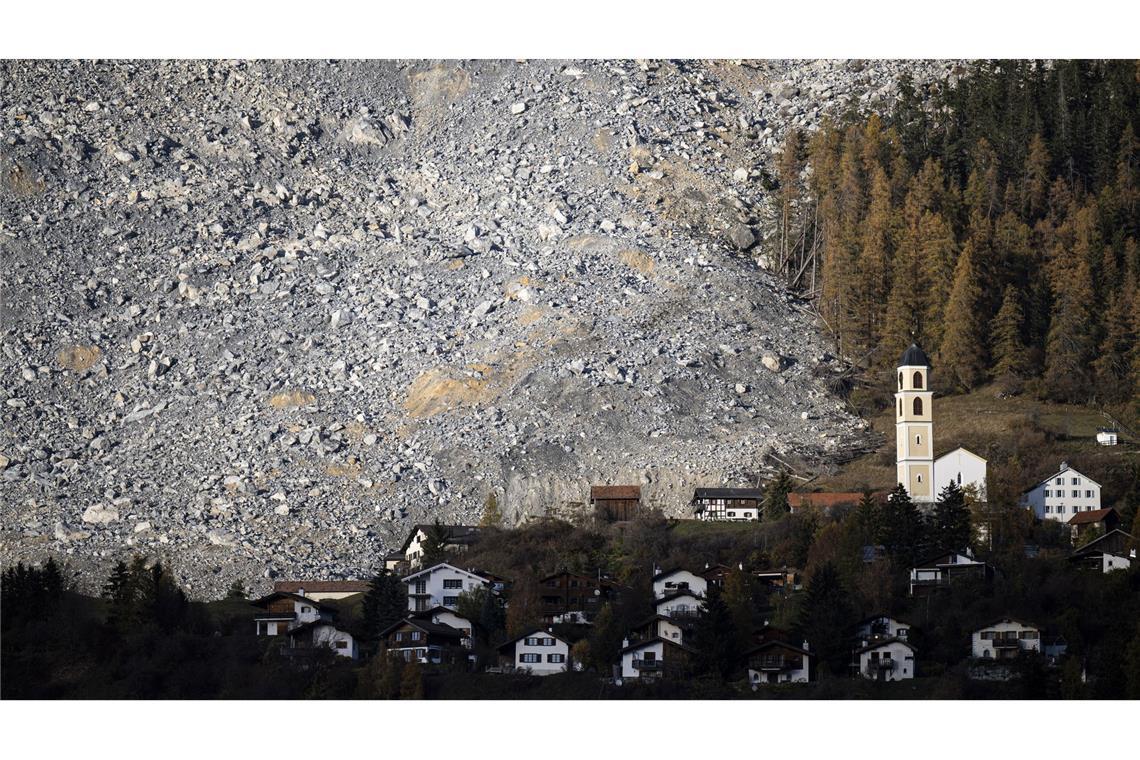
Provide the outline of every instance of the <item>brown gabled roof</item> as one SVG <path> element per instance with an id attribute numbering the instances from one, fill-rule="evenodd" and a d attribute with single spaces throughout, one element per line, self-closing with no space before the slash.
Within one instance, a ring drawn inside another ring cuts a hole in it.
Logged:
<path id="1" fill-rule="evenodd" d="M 335 612 L 336 608 L 327 603 L 323 603 L 291 592 L 274 591 L 274 592 L 249 602 L 252 606 L 265 607 L 271 601 L 278 598 L 287 598 L 307 604 L 319 609 L 323 609 Z"/>
<path id="2" fill-rule="evenodd" d="M 274 583 L 274 592 L 299 593 L 302 588 L 305 592 L 322 593 L 339 592 L 362 593 L 367 592 L 369 588 L 369 581 L 357 580 L 334 580 L 330 581 L 279 581 Z"/>
<path id="3" fill-rule="evenodd" d="M 1098 510 L 1077 513 L 1067 522 L 1071 525 L 1089 524 L 1099 522 L 1108 517 L 1110 513 L 1115 513 L 1111 507 Z"/>
<path id="4" fill-rule="evenodd" d="M 477 540 L 482 529 L 477 526 L 453 525 L 440 525 L 445 536 L 444 545 L 464 545 L 472 543 Z M 430 531 L 434 528 L 434 524 L 415 524 L 400 548 L 401 553 L 405 552 L 418 532 L 422 530 L 425 534 L 430 535 Z"/>
<path id="5" fill-rule="evenodd" d="M 591 500 L 600 499 L 640 499 L 641 489 L 639 485 L 618 485 L 614 486 L 592 486 L 590 494 Z"/>

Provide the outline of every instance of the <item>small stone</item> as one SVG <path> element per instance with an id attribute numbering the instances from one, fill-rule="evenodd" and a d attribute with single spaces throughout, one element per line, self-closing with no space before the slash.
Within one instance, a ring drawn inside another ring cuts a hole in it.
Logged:
<path id="1" fill-rule="evenodd" d="M 88 507 L 82 516 L 83 522 L 93 524 L 105 525 L 119 521 L 119 514 L 117 510 L 113 508 L 99 504 Z"/>
<path id="2" fill-rule="evenodd" d="M 280 504 L 274 508 L 274 514 L 281 516 L 287 516 L 290 512 L 290 507 L 286 504 Z"/>
<path id="3" fill-rule="evenodd" d="M 510 106 L 510 111 L 512 115 L 516 115 L 521 114 L 525 111 L 527 107 L 525 102 L 516 102 Z"/>
<path id="4" fill-rule="evenodd" d="M 734 180 L 739 182 L 743 182 L 747 180 L 749 173 L 747 169 L 743 168 L 738 168 L 734 171 L 733 176 Z"/>
<path id="5" fill-rule="evenodd" d="M 773 372 L 780 372 L 783 368 L 783 363 L 780 357 L 771 353 L 765 353 L 762 357 L 761 362 L 766 368 Z"/>

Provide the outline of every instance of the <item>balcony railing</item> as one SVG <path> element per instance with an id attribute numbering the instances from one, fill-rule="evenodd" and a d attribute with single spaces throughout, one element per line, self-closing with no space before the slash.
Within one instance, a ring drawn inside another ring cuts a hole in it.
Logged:
<path id="1" fill-rule="evenodd" d="M 632 661 L 634 669 L 641 671 L 660 671 L 663 666 L 663 660 L 652 660 L 636 659 Z"/>
<path id="2" fill-rule="evenodd" d="M 1020 644 L 1019 639 L 991 639 L 991 644 L 994 649 L 1020 649 Z"/>
<path id="3" fill-rule="evenodd" d="M 752 668 L 756 670 L 769 671 L 791 670 L 800 669 L 802 666 L 802 660 L 795 658 L 765 658 L 753 661 Z"/>
<path id="4" fill-rule="evenodd" d="M 291 621 L 295 619 L 295 612 L 262 612 L 254 614 L 254 620 L 286 620 Z"/>

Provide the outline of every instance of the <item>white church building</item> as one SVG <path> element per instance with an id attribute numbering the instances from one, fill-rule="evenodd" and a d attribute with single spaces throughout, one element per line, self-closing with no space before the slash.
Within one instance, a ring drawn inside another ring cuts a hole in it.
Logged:
<path id="1" fill-rule="evenodd" d="M 953 482 L 964 488 L 973 485 L 982 501 L 986 499 L 986 460 L 961 446 L 934 460 L 933 413 L 932 393 L 929 382 L 930 362 L 923 349 L 912 343 L 902 356 L 898 367 L 896 401 L 896 446 L 897 478 L 916 503 L 933 503 L 946 485 Z"/>

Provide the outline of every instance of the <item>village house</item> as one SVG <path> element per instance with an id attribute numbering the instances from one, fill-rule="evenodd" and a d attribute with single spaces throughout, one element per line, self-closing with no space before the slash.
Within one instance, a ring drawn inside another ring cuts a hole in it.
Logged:
<path id="1" fill-rule="evenodd" d="M 469 650 L 473 649 L 473 627 L 471 621 L 448 608 L 440 606 L 426 611 L 418 612 L 409 615 L 410 618 L 429 620 L 436 625 L 447 625 L 460 633 L 460 646 Z"/>
<path id="2" fill-rule="evenodd" d="M 408 587 L 408 609 L 413 612 L 423 612 L 436 607 L 445 607 L 453 610 L 457 607 L 460 594 L 466 591 L 470 591 L 480 586 L 487 586 L 494 589 L 493 581 L 489 578 L 472 571 L 463 570 L 446 563 L 441 563 L 429 568 L 421 570 L 402 579 Z"/>
<path id="3" fill-rule="evenodd" d="M 915 675 L 916 663 L 914 647 L 905 639 L 897 637 L 889 637 L 869 642 L 855 651 L 858 674 L 864 678 L 881 681 L 896 681 L 913 679 Z"/>
<path id="4" fill-rule="evenodd" d="M 351 634 L 323 620 L 317 620 L 297 626 L 286 633 L 289 643 L 289 653 L 296 654 L 303 651 L 315 652 L 324 649 L 331 649 L 335 654 L 357 660 L 360 656 L 356 640 Z"/>
<path id="5" fill-rule="evenodd" d="M 1069 466 L 1067 462 L 1062 462 L 1059 471 L 1025 491 L 1021 497 L 1022 505 L 1033 512 L 1037 520 L 1052 520 L 1065 523 L 1073 516 L 1083 512 L 1094 512 L 1101 509 L 1101 485 Z"/>
<path id="6" fill-rule="evenodd" d="M 700 597 L 704 597 L 707 591 L 708 582 L 704 576 L 684 569 L 673 569 L 668 571 L 658 573 L 651 580 L 654 596 L 658 599 L 681 592 L 689 592 Z"/>
<path id="7" fill-rule="evenodd" d="M 407 662 L 416 661 L 422 664 L 453 665 L 468 662 L 468 651 L 462 645 L 463 636 L 460 631 L 446 624 L 419 617 L 409 617 L 392 625 L 379 633 L 390 656 L 398 657 Z"/>
<path id="8" fill-rule="evenodd" d="M 655 614 L 666 617 L 679 620 L 697 617 L 704 604 L 704 598 L 687 591 L 681 591 L 658 599 L 655 603 Z"/>
<path id="9" fill-rule="evenodd" d="M 570 666 L 570 642 L 554 633 L 541 629 L 536 629 L 500 645 L 498 649 L 501 666 L 504 670 L 525 671 L 532 675 L 543 676 L 566 672 Z"/>
<path id="10" fill-rule="evenodd" d="M 478 526 L 417 524 L 412 529 L 399 550 L 409 570 L 416 570 L 422 567 L 424 550 L 432 531 L 439 529 L 442 549 L 450 553 L 463 552 L 478 539 L 481 530 Z"/>
<path id="11" fill-rule="evenodd" d="M 755 488 L 696 488 L 691 503 L 695 519 L 710 521 L 759 521 L 762 516 L 764 493 L 763 489 Z"/>
<path id="12" fill-rule="evenodd" d="M 634 519 L 640 512 L 641 487 L 637 485 L 618 485 L 616 486 L 592 486 L 590 494 L 590 501 L 597 519 L 606 522 L 626 521 Z"/>
<path id="13" fill-rule="evenodd" d="M 1041 631 L 1038 626 L 1009 618 L 1004 618 L 995 621 L 973 632 L 972 637 L 971 656 L 978 659 L 997 660 L 1016 658 L 1026 651 L 1041 652 Z"/>
<path id="14" fill-rule="evenodd" d="M 1098 428 L 1096 436 L 1096 440 L 1099 445 L 1106 446 L 1113 446 L 1118 445 L 1118 432 L 1116 429 L 1108 428 Z"/>
<path id="15" fill-rule="evenodd" d="M 956 583 L 971 580 L 991 580 L 993 576 L 993 568 L 986 563 L 975 560 L 968 548 L 965 553 L 945 552 L 920 563 L 910 571 L 909 594 L 914 597 L 936 590 L 945 589 Z"/>
<path id="16" fill-rule="evenodd" d="M 279 581 L 274 583 L 274 591 L 297 594 L 316 601 L 334 601 L 365 593 L 369 590 L 369 580 L 334 580 L 332 581 Z"/>
<path id="17" fill-rule="evenodd" d="M 540 614 L 545 624 L 576 623 L 591 623 L 601 606 L 611 599 L 614 589 L 612 582 L 600 574 L 592 576 L 562 571 L 539 580 L 540 604 Z"/>
<path id="18" fill-rule="evenodd" d="M 1120 522 L 1119 516 L 1113 508 L 1107 508 L 1094 511 L 1081 512 L 1069 519 L 1068 524 L 1070 528 L 1072 544 L 1079 546 L 1086 537 L 1091 533 L 1103 535 L 1117 528 Z"/>
<path id="19" fill-rule="evenodd" d="M 628 640 L 632 643 L 640 642 L 658 638 L 683 644 L 685 637 L 685 631 L 688 626 L 685 618 L 674 618 L 664 615 L 656 614 L 651 617 L 633 626 L 628 634 Z"/>
<path id="20" fill-rule="evenodd" d="M 881 639 L 896 638 L 907 641 L 912 626 L 908 623 L 886 615 L 879 615 L 866 618 L 855 625 L 853 637 L 862 646 L 872 641 Z"/>
<path id="21" fill-rule="evenodd" d="M 787 567 L 778 569 L 758 570 L 751 572 L 757 581 L 759 586 L 769 593 L 777 592 L 786 595 L 794 591 L 802 590 L 802 577 L 800 571 Z"/>
<path id="22" fill-rule="evenodd" d="M 623 642 L 621 653 L 621 678 L 626 679 L 651 679 L 686 675 L 695 656 L 695 651 L 685 644 L 664 639 L 651 639 L 631 644 L 628 639 Z"/>
<path id="23" fill-rule="evenodd" d="M 297 593 L 281 592 L 276 591 L 249 603 L 262 611 L 254 614 L 257 636 L 275 636 L 282 635 L 292 629 L 303 625 L 320 621 L 331 622 L 335 616 L 335 609 Z"/>
<path id="24" fill-rule="evenodd" d="M 750 649 L 743 654 L 747 667 L 749 684 L 757 685 L 762 684 L 809 683 L 811 656 L 805 641 L 802 649 L 778 640 L 770 640 Z"/>
<path id="25" fill-rule="evenodd" d="M 1140 540 L 1134 538 L 1120 529 L 1113 529 L 1104 535 L 1089 542 L 1072 553 L 1069 560 L 1080 568 L 1107 573 L 1119 570 L 1127 570 L 1136 560 L 1137 550 Z"/>

